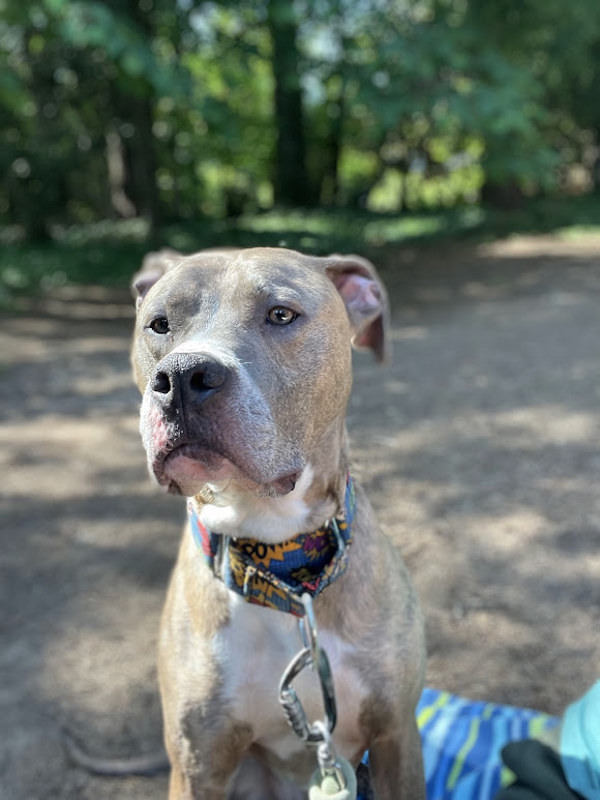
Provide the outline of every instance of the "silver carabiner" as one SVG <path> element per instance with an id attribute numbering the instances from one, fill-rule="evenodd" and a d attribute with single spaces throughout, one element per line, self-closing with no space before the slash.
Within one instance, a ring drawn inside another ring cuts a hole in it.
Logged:
<path id="1" fill-rule="evenodd" d="M 313 662 L 309 649 L 305 648 L 292 660 L 282 675 L 279 686 L 279 700 L 289 724 L 299 738 L 308 743 L 317 743 L 322 740 L 314 734 L 303 706 L 295 690 L 291 685 L 296 676 L 307 666 Z"/>
<path id="2" fill-rule="evenodd" d="M 334 730 L 337 720 L 337 708 L 332 673 L 326 652 L 320 647 L 311 596 L 306 593 L 301 596 L 305 609 L 305 617 L 300 620 L 301 635 L 305 646 L 292 660 L 282 675 L 279 686 L 279 699 L 290 725 L 298 736 L 305 742 L 320 743 L 325 739 L 316 724 L 311 727 L 299 697 L 291 685 L 294 679 L 308 666 L 312 666 L 316 671 L 321 689 L 326 720 L 323 724 L 330 733 Z"/>

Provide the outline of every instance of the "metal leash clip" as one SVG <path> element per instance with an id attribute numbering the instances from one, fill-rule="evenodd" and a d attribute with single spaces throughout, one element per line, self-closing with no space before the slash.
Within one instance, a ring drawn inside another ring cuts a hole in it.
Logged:
<path id="1" fill-rule="evenodd" d="M 300 620 L 300 632 L 304 647 L 292 660 L 282 675 L 279 686 L 279 699 L 288 722 L 298 737 L 308 744 L 317 745 L 317 759 L 319 767 L 312 780 L 309 795 L 310 800 L 320 800 L 324 797 L 341 798 L 349 798 L 356 797 L 356 777 L 353 769 L 347 761 L 337 755 L 331 735 L 335 727 L 337 719 L 337 711 L 332 673 L 326 652 L 319 645 L 317 628 L 311 596 L 306 593 L 301 596 L 306 615 Z M 308 665 L 316 671 L 320 684 L 326 720 L 319 720 L 310 724 L 304 708 L 292 684 L 294 680 Z"/>
<path id="2" fill-rule="evenodd" d="M 322 721 L 316 721 L 315 726 L 323 736 L 323 741 L 318 745 L 317 752 L 318 769 L 312 777 L 309 789 L 309 800 L 324 800 L 328 798 L 335 800 L 351 800 L 357 796 L 357 779 L 353 768 L 349 762 L 337 754 L 331 735 Z"/>
<path id="3" fill-rule="evenodd" d="M 326 719 L 325 725 L 329 733 L 334 730 L 337 720 L 337 711 L 333 679 L 327 654 L 319 645 L 316 624 L 312 602 L 312 598 L 308 593 L 304 593 L 301 598 L 305 609 L 305 617 L 300 620 L 300 629 L 304 647 L 292 660 L 282 675 L 279 686 L 279 699 L 289 724 L 300 739 L 306 742 L 318 744 L 324 740 L 319 726 L 310 724 L 302 704 L 292 684 L 295 679 L 308 665 L 316 671 L 320 684 Z"/>

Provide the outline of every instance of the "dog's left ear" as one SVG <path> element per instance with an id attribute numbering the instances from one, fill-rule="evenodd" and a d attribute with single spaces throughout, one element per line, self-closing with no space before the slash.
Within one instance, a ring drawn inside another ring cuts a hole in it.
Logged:
<path id="1" fill-rule="evenodd" d="M 389 323 L 389 303 L 386 290 L 372 263 L 366 259 L 355 255 L 342 256 L 336 254 L 326 258 L 326 271 L 344 301 L 353 332 L 352 345 L 359 349 L 371 349 L 380 363 L 389 359 L 390 353 L 387 331 Z"/>
<path id="2" fill-rule="evenodd" d="M 136 302 L 136 307 L 139 306 L 145 296 L 152 286 L 170 269 L 178 264 L 184 256 L 179 252 L 171 248 L 162 248 L 161 250 L 148 253 L 143 260 L 141 268 L 133 277 L 131 287 L 132 293 Z"/>

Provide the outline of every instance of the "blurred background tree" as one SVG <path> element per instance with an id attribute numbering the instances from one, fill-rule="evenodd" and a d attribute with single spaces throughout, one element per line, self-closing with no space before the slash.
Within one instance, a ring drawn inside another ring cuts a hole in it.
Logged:
<path id="1" fill-rule="evenodd" d="M 600 5 L 597 0 L 391 0 L 211 0 L 0 0 L 0 223 L 23 231 L 28 240 L 48 238 L 57 227 L 114 219 L 143 219 L 152 235 L 171 223 L 204 218 L 232 218 L 278 206 L 356 208 L 388 213 L 492 204 L 514 208 L 530 197 L 600 191 Z"/>

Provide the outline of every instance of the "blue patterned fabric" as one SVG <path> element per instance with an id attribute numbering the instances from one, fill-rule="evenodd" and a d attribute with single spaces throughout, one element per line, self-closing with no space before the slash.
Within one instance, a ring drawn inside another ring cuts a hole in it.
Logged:
<path id="1" fill-rule="evenodd" d="M 537 711 L 465 699 L 442 691 L 425 688 L 417 707 L 417 720 L 422 739 L 427 795 L 427 800 L 492 800 L 499 788 L 512 780 L 512 774 L 502 765 L 500 754 L 502 747 L 511 741 L 536 737 L 559 724 L 559 719 Z M 368 752 L 362 761 L 368 764 Z M 359 796 L 358 800 L 366 800 Z"/>

